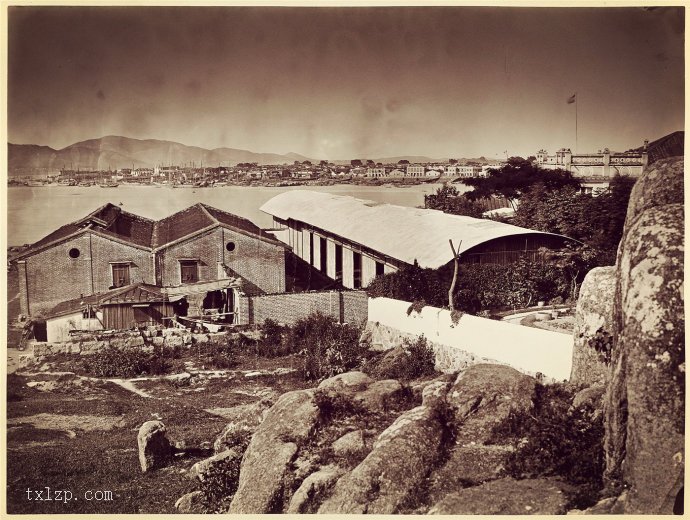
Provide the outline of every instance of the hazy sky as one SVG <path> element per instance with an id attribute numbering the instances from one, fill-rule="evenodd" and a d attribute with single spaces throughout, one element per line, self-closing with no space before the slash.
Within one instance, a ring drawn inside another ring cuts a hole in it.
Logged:
<path id="1" fill-rule="evenodd" d="M 543 147 L 552 152 L 561 147 L 575 148 L 575 104 L 565 104 L 570 94 L 578 93 L 578 151 L 591 151 L 606 147 L 622 151 L 684 127 L 684 13 L 682 8 L 571 9 L 434 7 L 408 8 L 271 8 L 9 7 L 8 141 L 62 147 L 80 140 L 108 135 L 172 140 L 208 148 L 224 146 L 262 152 L 296 152 L 315 158 L 381 157 L 408 154 L 450 157 L 529 155 Z"/>

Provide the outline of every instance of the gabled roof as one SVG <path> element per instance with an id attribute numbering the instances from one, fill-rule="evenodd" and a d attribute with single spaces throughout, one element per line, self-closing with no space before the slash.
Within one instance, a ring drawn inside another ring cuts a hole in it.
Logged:
<path id="1" fill-rule="evenodd" d="M 449 244 L 450 239 L 457 248 L 461 241 L 458 253 L 463 253 L 478 245 L 501 237 L 536 234 L 557 236 L 567 240 L 573 240 L 562 236 L 523 228 L 490 220 L 448 214 L 435 210 L 411 208 L 319 192 L 295 190 L 281 193 L 268 201 L 259 209 L 284 221 L 291 219 L 305 223 L 408 264 L 418 263 L 422 268 L 438 268 L 450 262 L 453 256 Z"/>
<path id="2" fill-rule="evenodd" d="M 159 221 L 155 221 L 130 213 L 111 203 L 98 208 L 81 219 L 62 226 L 33 244 L 11 259 L 15 260 L 29 256 L 41 249 L 87 230 L 123 241 L 137 247 L 154 250 L 216 226 L 223 226 L 282 247 L 287 247 L 263 231 L 249 220 L 200 203 L 173 214 Z"/>
<path id="3" fill-rule="evenodd" d="M 98 208 L 81 219 L 62 226 L 33 244 L 12 259 L 17 259 L 27 256 L 53 243 L 60 241 L 87 229 L 106 236 L 110 236 L 139 247 L 150 247 L 151 237 L 154 221 L 125 211 L 111 203 L 107 204 Z"/>
<path id="4" fill-rule="evenodd" d="M 151 244 L 154 249 L 176 241 L 187 236 L 191 235 L 216 224 L 212 218 L 205 212 L 200 204 L 196 204 L 181 211 L 175 213 L 155 223 Z"/>
<path id="5" fill-rule="evenodd" d="M 247 234 L 282 247 L 286 245 L 276 240 L 247 219 L 198 202 L 192 206 L 163 219 L 155 223 L 152 241 L 152 248 L 157 249 L 206 229 L 219 225 L 233 229 L 242 233 Z"/>

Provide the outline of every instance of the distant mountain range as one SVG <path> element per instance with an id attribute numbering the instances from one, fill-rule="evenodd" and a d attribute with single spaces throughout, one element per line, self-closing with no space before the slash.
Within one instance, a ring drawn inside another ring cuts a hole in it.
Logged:
<path id="1" fill-rule="evenodd" d="M 242 162 L 255 162 L 259 164 L 280 164 L 308 160 L 308 158 L 296 153 L 281 154 L 265 153 L 257 153 L 245 150 L 227 148 L 205 149 L 200 147 L 188 146 L 175 142 L 151 139 L 143 140 L 117 136 L 106 137 L 79 142 L 58 150 L 45 146 L 8 143 L 8 168 L 10 173 L 19 174 L 23 171 L 43 169 L 58 170 L 62 168 L 88 170 L 99 170 L 138 167 L 153 167 L 157 165 L 180 165 L 189 164 L 213 166 L 226 165 L 235 165 Z"/>
<path id="2" fill-rule="evenodd" d="M 212 149 L 190 146 L 175 142 L 151 139 L 142 140 L 118 136 L 108 136 L 100 138 L 82 141 L 57 150 L 47 146 L 8 143 L 8 171 L 10 175 L 19 175 L 51 170 L 56 171 L 61 169 L 100 170 L 140 167 L 153 167 L 157 165 L 180 165 L 233 166 L 239 163 L 255 162 L 261 165 L 270 164 L 291 164 L 295 161 L 314 160 L 296 153 L 279 154 L 269 153 L 257 153 L 249 151 L 224 147 Z M 396 163 L 401 160 L 407 160 L 411 163 L 420 162 L 436 162 L 440 160 L 422 156 L 401 156 L 373 159 L 377 163 Z M 350 158 L 332 162 L 339 164 L 349 164 Z M 468 159 L 480 162 L 488 162 L 484 157 L 477 159 Z M 370 157 L 359 157 L 364 161 Z"/>

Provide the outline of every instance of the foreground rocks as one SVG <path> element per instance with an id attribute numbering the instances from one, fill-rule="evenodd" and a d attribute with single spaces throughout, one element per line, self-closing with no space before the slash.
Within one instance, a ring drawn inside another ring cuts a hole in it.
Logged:
<path id="1" fill-rule="evenodd" d="M 512 515 L 525 514 L 551 515 L 564 514 L 569 500 L 568 495 L 570 487 L 552 479 L 517 480 L 506 478 L 492 482 L 458 491 L 447 496 L 430 510 L 430 514 L 444 515 L 453 514 L 508 514 Z"/>
<path id="2" fill-rule="evenodd" d="M 406 388 L 397 380 L 376 381 L 359 371 L 342 374 L 322 382 L 317 389 L 287 392 L 268 410 L 254 433 L 242 459 L 236 492 L 228 509 L 229 513 L 252 514 L 279 513 L 378 513 L 425 512 L 435 503 L 437 511 L 452 514 L 472 509 L 481 512 L 478 505 L 464 505 L 448 496 L 467 486 L 480 486 L 503 477 L 503 465 L 512 448 L 491 443 L 493 428 L 512 413 L 531 410 L 537 384 L 534 379 L 506 366 L 492 365 L 475 365 L 454 377 L 442 376 L 434 380 L 415 383 L 415 390 Z M 526 504 L 537 512 L 561 511 L 567 499 L 552 482 L 542 490 L 543 504 L 538 506 L 529 501 L 537 492 L 525 484 L 518 484 L 531 492 L 512 505 L 506 498 L 500 508 L 502 512 L 523 513 Z M 239 452 L 231 449 L 195 465 L 190 474 L 200 479 L 206 471 Z M 368 420 L 387 415 L 392 422 L 376 431 L 367 428 Z M 412 395 L 417 395 L 419 400 L 409 400 L 409 409 L 396 412 L 391 409 Z M 333 435 L 325 446 L 318 440 L 322 435 Z M 484 492 L 484 502 L 491 504 L 489 496 L 494 490 Z"/>
<path id="3" fill-rule="evenodd" d="M 140 427 L 137 438 L 139 459 L 142 472 L 147 472 L 165 466 L 172 456 L 174 450 L 167 438 L 165 425 L 160 421 L 147 421 Z"/>
<path id="4" fill-rule="evenodd" d="M 684 232 L 683 158 L 670 158 L 656 163 L 639 178 L 632 191 L 615 267 L 592 271 L 586 279 L 578 306 L 578 322 L 573 367 L 573 382 L 589 385 L 605 383 L 603 400 L 605 435 L 604 443 L 606 460 L 605 478 L 607 499 L 594 507 L 592 512 L 610 511 L 631 514 L 672 514 L 676 502 L 682 502 L 684 463 L 685 356 L 683 280 Z M 610 365 L 603 374 L 592 352 L 584 347 L 593 336 L 599 323 L 603 329 L 610 329 Z M 582 394 L 580 402 L 595 402 L 602 391 L 598 388 Z"/>
<path id="5" fill-rule="evenodd" d="M 283 394 L 268 412 L 266 417 L 253 436 L 242 460 L 238 489 L 231 503 L 229 512 L 235 514 L 266 513 L 281 512 L 291 463 L 295 460 L 300 445 L 304 443 L 315 429 L 318 418 L 318 409 L 314 401 L 314 392 L 310 390 L 299 390 Z"/>
<path id="6" fill-rule="evenodd" d="M 616 287 L 616 270 L 614 266 L 594 268 L 587 273 L 581 287 L 576 307 L 575 324 L 573 334 L 573 365 L 570 380 L 573 384 L 591 385 L 605 382 L 608 368 L 601 355 L 593 347 L 590 343 L 598 333 L 603 338 L 612 335 L 614 328 L 614 298 Z"/>

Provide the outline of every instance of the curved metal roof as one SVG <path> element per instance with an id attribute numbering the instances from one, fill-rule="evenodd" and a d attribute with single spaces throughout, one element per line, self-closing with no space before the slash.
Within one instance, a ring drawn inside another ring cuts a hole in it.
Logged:
<path id="1" fill-rule="evenodd" d="M 456 248 L 461 241 L 460 254 L 478 245 L 497 238 L 520 235 L 537 234 L 555 236 L 568 240 L 572 240 L 564 236 L 527 229 L 490 220 L 448 214 L 441 211 L 406 207 L 320 192 L 293 190 L 277 195 L 260 207 L 261 211 L 283 220 L 293 219 L 321 229 L 409 264 L 413 264 L 415 259 L 422 268 L 438 268 L 453 260 L 448 240 L 452 240 Z"/>

